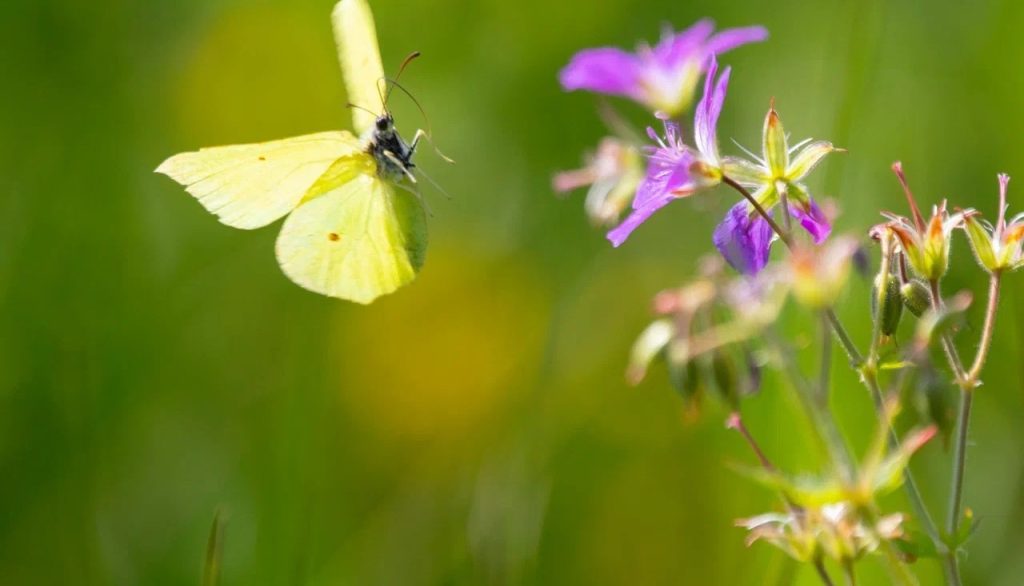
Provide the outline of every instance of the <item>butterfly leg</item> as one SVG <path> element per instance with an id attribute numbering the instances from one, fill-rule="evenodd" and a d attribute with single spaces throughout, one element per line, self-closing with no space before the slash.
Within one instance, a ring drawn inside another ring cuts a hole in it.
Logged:
<path id="1" fill-rule="evenodd" d="M 434 149 L 437 155 L 445 161 L 454 164 L 455 161 L 448 157 L 440 151 L 432 141 L 429 134 L 422 129 L 417 129 L 417 130 L 412 139 L 410 145 L 410 156 L 414 154 L 419 143 L 420 139 L 425 139 Z"/>

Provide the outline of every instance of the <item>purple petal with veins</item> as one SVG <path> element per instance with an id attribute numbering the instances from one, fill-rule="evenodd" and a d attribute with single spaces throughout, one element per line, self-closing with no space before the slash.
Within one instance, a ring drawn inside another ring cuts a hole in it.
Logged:
<path id="1" fill-rule="evenodd" d="M 724 104 L 731 68 L 726 68 L 716 83 L 715 78 L 718 69 L 717 60 L 713 54 L 709 61 L 703 96 L 696 109 L 695 116 L 695 145 L 700 153 L 705 156 L 710 164 L 717 164 L 719 160 L 716 135 L 717 122 Z"/>
<path id="2" fill-rule="evenodd" d="M 607 239 L 616 247 L 620 246 L 628 237 L 632 232 L 658 210 L 668 204 L 675 198 L 670 194 L 664 194 L 659 198 L 650 200 L 642 207 L 635 207 L 634 211 L 622 222 L 615 228 L 607 233 Z"/>

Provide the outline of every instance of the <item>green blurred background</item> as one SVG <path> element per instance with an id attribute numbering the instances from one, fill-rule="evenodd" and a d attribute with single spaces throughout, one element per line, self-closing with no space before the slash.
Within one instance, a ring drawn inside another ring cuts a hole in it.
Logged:
<path id="1" fill-rule="evenodd" d="M 648 319 L 651 294 L 689 278 L 732 194 L 722 190 L 666 209 L 616 251 L 582 217 L 582 193 L 560 201 L 549 191 L 552 172 L 576 165 L 603 133 L 591 95 L 561 93 L 555 75 L 578 48 L 656 39 L 664 22 L 680 27 L 710 15 L 722 26 L 765 24 L 773 38 L 723 57 L 735 70 L 721 135 L 756 145 L 764 111 L 773 95 L 792 137 L 827 138 L 851 150 L 826 162 L 811 183 L 816 192 L 835 196 L 845 212 L 837 228 L 863 234 L 881 207 L 901 210 L 904 204 L 888 164 L 901 158 L 922 202 L 944 198 L 994 214 L 999 170 L 1024 178 L 1021 45 L 1024 5 L 1014 2 L 740 2 L 487 0 L 373 1 L 383 55 L 391 70 L 412 49 L 425 54 L 403 77 L 430 113 L 437 143 L 459 163 L 449 167 L 425 150 L 418 160 L 454 197 L 430 194 L 432 244 L 418 281 L 367 308 L 308 294 L 281 275 L 273 255 L 276 226 L 249 233 L 223 227 L 172 181 L 151 172 L 167 155 L 205 145 L 260 141 L 349 125 L 331 32 L 329 0 L 5 1 L 0 14 L 0 584 L 197 584 L 214 512 L 226 517 L 222 584 L 814 584 L 816 578 L 764 544 L 747 549 L 732 520 L 778 507 L 769 493 L 730 472 L 727 462 L 751 462 L 738 436 L 723 429 L 724 410 L 712 404 L 692 423 L 660 371 L 636 389 L 622 381 L 628 347 Z M 965 501 L 983 521 L 964 568 L 968 584 L 1024 584 L 1021 316 L 1018 302 L 1024 281 L 1008 278 L 993 360 L 976 404 Z M 776 461 L 788 470 L 814 470 L 822 460 L 789 390 L 771 373 L 761 395 L 744 404 L 749 425 Z M 862 448 L 874 425 L 870 402 L 836 351 L 835 400 L 845 432 Z M 944 506 L 949 455 L 934 441 L 914 462 L 926 497 L 936 511 Z M 867 288 L 858 280 L 840 310 L 861 346 L 868 337 Z M 958 236 L 949 288 L 983 288 L 963 240 Z M 815 337 L 814 321 L 790 307 L 783 328 L 808 345 Z M 394 100 L 400 126 L 409 134 L 421 121 L 407 100 Z M 859 565 L 864 585 L 885 581 L 879 563 Z M 918 563 L 924 585 L 939 583 L 936 566 Z M 639 107 L 620 105 L 639 124 L 650 123 Z M 1011 182 L 1012 209 L 1021 209 L 1020 184 Z M 908 509 L 899 493 L 886 503 L 890 510 Z"/>

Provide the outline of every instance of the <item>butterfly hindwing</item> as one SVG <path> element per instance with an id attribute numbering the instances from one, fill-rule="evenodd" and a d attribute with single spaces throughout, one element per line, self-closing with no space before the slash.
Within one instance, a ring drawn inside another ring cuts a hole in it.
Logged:
<path id="1" fill-rule="evenodd" d="M 423 206 L 414 195 L 402 191 L 373 175 L 361 173 L 349 181 L 300 205 L 286 220 L 277 241 L 276 251 L 279 263 L 287 276 L 296 283 L 312 291 L 365 304 L 412 281 L 423 263 L 427 244 L 426 220 Z"/>
<path id="2" fill-rule="evenodd" d="M 236 228 L 253 229 L 267 225 L 293 210 L 303 199 L 310 187 L 340 158 L 360 151 L 360 143 L 350 132 L 336 131 L 320 133 L 261 143 L 205 148 L 172 156 L 161 164 L 156 171 L 167 175 L 184 186 L 207 210 L 216 215 L 223 223 Z"/>
<path id="3" fill-rule="evenodd" d="M 383 107 L 380 84 L 384 76 L 372 13 L 365 0 L 341 0 L 336 5 L 332 14 L 333 29 L 349 103 L 356 105 L 352 109 L 354 131 L 360 135 L 373 127 L 376 117 L 373 113 Z"/>

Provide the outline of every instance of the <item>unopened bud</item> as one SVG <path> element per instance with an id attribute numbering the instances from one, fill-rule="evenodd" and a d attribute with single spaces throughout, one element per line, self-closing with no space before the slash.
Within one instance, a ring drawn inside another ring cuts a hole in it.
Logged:
<path id="1" fill-rule="evenodd" d="M 930 297 L 930 293 L 927 285 L 923 282 L 917 279 L 913 279 L 903 284 L 900 288 L 900 295 L 905 306 L 915 317 L 919 317 L 931 306 Z"/>
<path id="2" fill-rule="evenodd" d="M 872 289 L 871 304 L 873 318 L 878 320 L 881 333 L 886 336 L 890 336 L 895 333 L 902 315 L 903 305 L 900 293 L 900 286 L 896 276 L 889 274 L 887 278 L 884 289 L 880 291 L 880 280 L 877 276 Z M 881 300 L 881 307 L 877 306 Z"/>
<path id="3" fill-rule="evenodd" d="M 673 352 L 667 352 L 667 365 L 669 380 L 675 389 L 685 401 L 690 401 L 696 398 L 700 391 L 701 387 L 701 382 L 700 369 L 696 360 L 690 360 L 680 361 L 671 359 Z"/>

